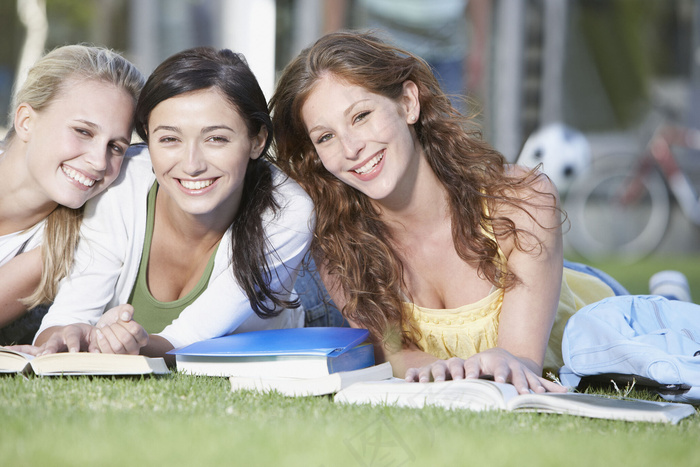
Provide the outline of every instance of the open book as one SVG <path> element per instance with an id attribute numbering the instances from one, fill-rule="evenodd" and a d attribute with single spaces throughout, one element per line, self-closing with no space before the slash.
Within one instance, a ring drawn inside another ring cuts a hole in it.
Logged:
<path id="1" fill-rule="evenodd" d="M 44 376 L 77 375 L 113 375 L 117 376 L 130 375 L 165 374 L 170 373 L 163 358 L 151 358 L 139 355 L 106 354 L 81 352 L 77 353 L 58 353 L 36 357 L 0 346 L 0 373 L 33 373 Z"/>
<path id="2" fill-rule="evenodd" d="M 246 377 L 230 376 L 231 390 L 255 390 L 261 392 L 276 391 L 287 396 L 316 396 L 335 393 L 357 382 L 384 380 L 392 377 L 392 368 L 390 363 L 386 362 L 378 365 L 356 370 L 338 372 L 316 378 L 286 378 L 264 377 Z"/>
<path id="3" fill-rule="evenodd" d="M 394 405 L 410 407 L 420 407 L 431 405 L 452 409 L 465 409 L 477 411 L 487 410 L 528 411 L 574 415 L 588 417 L 632 421 L 661 422 L 675 424 L 680 420 L 695 413 L 695 409 L 692 405 L 676 403 L 614 398 L 596 395 L 577 393 L 518 394 L 514 386 L 481 379 L 474 379 L 424 383 L 409 383 L 395 377 L 385 381 L 356 383 L 338 392 L 334 400 L 339 403 L 361 403 Z"/>

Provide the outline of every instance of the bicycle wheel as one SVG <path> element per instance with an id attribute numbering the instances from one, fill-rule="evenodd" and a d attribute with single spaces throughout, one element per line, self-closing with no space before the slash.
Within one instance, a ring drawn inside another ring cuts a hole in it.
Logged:
<path id="1" fill-rule="evenodd" d="M 571 228 L 567 235 L 570 245 L 580 254 L 590 260 L 612 257 L 630 262 L 638 260 L 652 252 L 660 243 L 667 229 L 670 216 L 670 201 L 668 191 L 662 176 L 655 168 L 640 176 L 631 167 L 609 166 L 600 167 L 581 177 L 573 183 L 565 201 L 565 207 L 571 223 Z"/>

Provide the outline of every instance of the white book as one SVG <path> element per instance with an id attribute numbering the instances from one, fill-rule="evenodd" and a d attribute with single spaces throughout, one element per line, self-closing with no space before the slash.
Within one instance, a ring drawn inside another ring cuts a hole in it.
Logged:
<path id="1" fill-rule="evenodd" d="M 246 377 L 230 376 L 231 390 L 255 390 L 261 392 L 276 391 L 287 396 L 315 396 L 335 393 L 357 382 L 366 381 L 384 380 L 392 377 L 392 369 L 390 363 L 386 363 L 361 369 L 334 373 L 318 378 L 284 378 Z"/>
<path id="2" fill-rule="evenodd" d="M 474 379 L 424 383 L 409 383 L 396 377 L 385 381 L 356 383 L 338 392 L 335 397 L 336 403 L 354 403 L 392 405 L 420 408 L 429 405 L 438 406 L 450 409 L 464 409 L 476 411 L 490 410 L 525 411 L 575 415 L 587 417 L 632 421 L 675 423 L 695 413 L 695 408 L 688 404 L 639 400 L 578 393 L 569 393 L 519 394 L 514 386 L 481 379 Z"/>

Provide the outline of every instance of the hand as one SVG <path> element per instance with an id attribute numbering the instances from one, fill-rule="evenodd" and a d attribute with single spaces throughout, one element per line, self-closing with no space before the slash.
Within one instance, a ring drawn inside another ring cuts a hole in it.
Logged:
<path id="1" fill-rule="evenodd" d="M 95 352 L 99 351 L 95 346 L 91 345 L 91 335 L 95 328 L 88 324 L 84 324 L 80 323 L 48 329 L 53 331 L 44 344 L 38 347 L 36 356 L 61 352 L 73 352 L 86 351 Z"/>
<path id="2" fill-rule="evenodd" d="M 148 334 L 140 324 L 132 320 L 134 310 L 131 305 L 126 304 L 115 307 L 104 313 L 95 328 L 94 335 L 94 344 L 99 351 L 103 353 L 138 354 L 141 348 L 148 344 L 149 337 Z"/>
<path id="3" fill-rule="evenodd" d="M 521 394 L 529 393 L 530 390 L 537 393 L 552 392 L 566 392 L 566 388 L 554 382 L 544 379 L 537 375 L 522 361 L 505 350 L 498 348 L 493 348 L 479 353 L 465 360 L 455 357 L 448 360 L 439 360 L 421 368 L 412 368 L 407 371 L 405 379 L 409 381 L 429 382 L 431 378 L 435 381 L 442 381 L 450 379 L 478 378 L 482 376 L 493 376 L 495 382 L 512 383 Z"/>

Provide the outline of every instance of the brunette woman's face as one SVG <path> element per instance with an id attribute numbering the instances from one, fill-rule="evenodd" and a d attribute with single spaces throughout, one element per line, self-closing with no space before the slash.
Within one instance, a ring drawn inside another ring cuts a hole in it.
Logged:
<path id="1" fill-rule="evenodd" d="M 406 176 L 418 163 L 422 150 L 411 126 L 419 115 L 418 93 L 415 83 L 408 81 L 404 84 L 402 96 L 396 101 L 378 94 L 374 94 L 363 87 L 349 84 L 337 79 L 332 75 L 326 74 L 318 81 L 302 107 L 302 118 L 310 138 L 325 168 L 340 180 L 362 192 L 372 199 L 380 202 L 402 196 L 411 177 Z"/>
<path id="2" fill-rule="evenodd" d="M 179 95 L 160 102 L 150 113 L 148 121 L 148 145 L 155 174 L 160 185 L 159 196 L 163 195 L 173 202 L 168 205 L 190 215 L 207 216 L 232 220 L 238 208 L 242 194 L 244 178 L 249 160 L 258 158 L 263 150 L 267 134 L 264 129 L 256 136 L 251 138 L 244 120 L 222 94 L 213 87 Z"/>
<path id="3" fill-rule="evenodd" d="M 93 80 L 69 80 L 51 103 L 40 111 L 36 111 L 26 103 L 19 105 L 15 119 L 18 137 L 26 142 L 26 158 L 30 180 L 38 189 L 38 193 L 49 201 L 72 208 L 79 208 L 89 199 L 106 189 L 118 176 L 125 153 L 131 141 L 132 121 L 134 109 L 133 99 L 128 92 L 109 83 Z"/>

